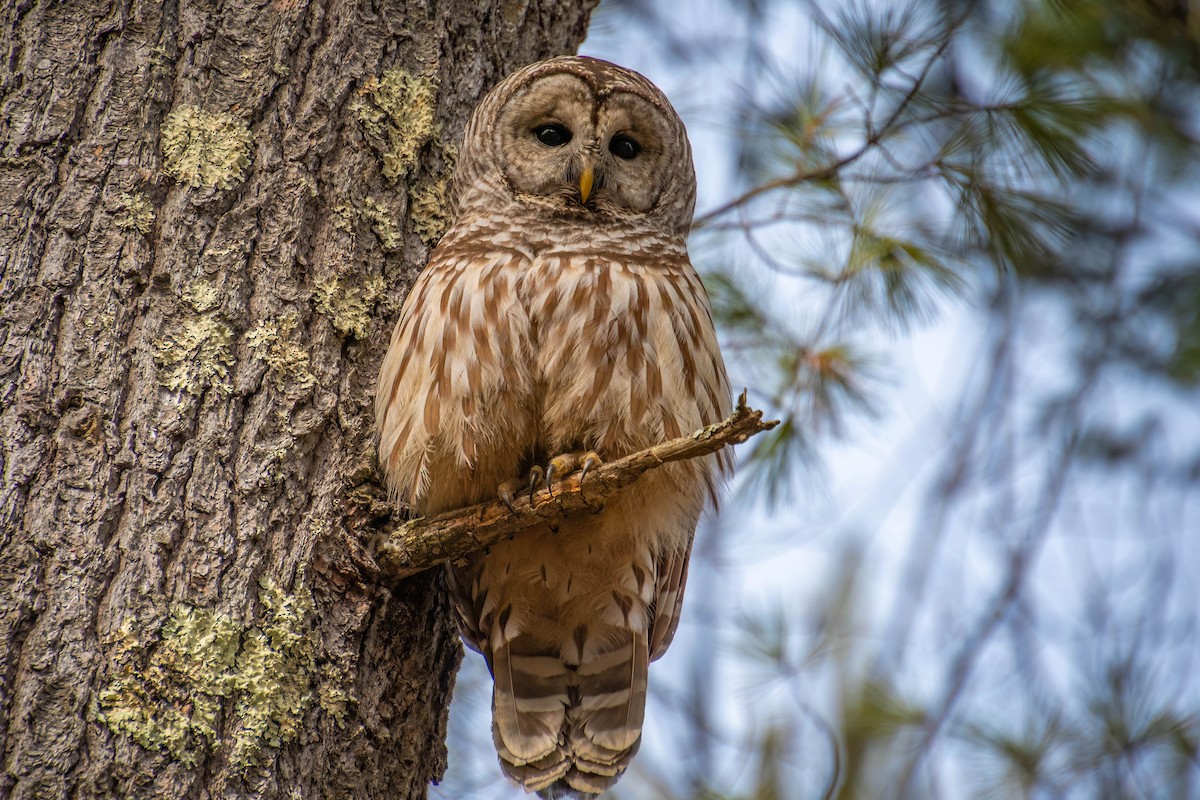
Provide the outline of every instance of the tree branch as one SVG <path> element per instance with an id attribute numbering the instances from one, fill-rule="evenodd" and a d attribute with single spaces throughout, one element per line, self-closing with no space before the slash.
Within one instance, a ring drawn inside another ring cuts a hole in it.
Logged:
<path id="1" fill-rule="evenodd" d="M 405 522 L 382 534 L 377 541 L 375 556 L 381 574 L 400 580 L 443 562 L 457 560 L 537 525 L 552 525 L 570 513 L 583 510 L 597 510 L 648 471 L 668 463 L 708 455 L 730 445 L 742 443 L 755 434 L 774 428 L 779 421 L 762 421 L 762 412 L 748 407 L 744 391 L 732 416 L 686 436 L 670 440 L 597 467 L 588 473 L 585 486 L 581 487 L 578 473 L 571 474 L 554 486 L 553 497 L 542 487 L 531 498 L 526 493 L 514 500 L 512 511 L 500 499 Z"/>
<path id="2" fill-rule="evenodd" d="M 880 148 L 884 139 L 897 131 L 925 120 L 901 120 L 902 116 L 913 103 L 938 60 L 942 58 L 952 39 L 950 33 L 957 29 L 966 20 L 966 14 L 962 14 L 948 26 L 940 44 L 926 61 L 919 75 L 910 78 L 911 84 L 881 127 L 876 130 L 869 115 L 866 121 L 867 135 L 863 143 L 848 154 L 828 165 L 809 170 L 799 167 L 791 174 L 765 182 L 748 190 L 741 195 L 694 219 L 691 227 L 693 231 L 710 225 L 715 219 L 747 204 L 761 195 L 781 189 L 793 188 L 802 184 L 827 180 L 837 176 L 842 169 L 863 157 L 873 148 Z M 874 79 L 878 85 L 881 75 L 875 74 Z"/>

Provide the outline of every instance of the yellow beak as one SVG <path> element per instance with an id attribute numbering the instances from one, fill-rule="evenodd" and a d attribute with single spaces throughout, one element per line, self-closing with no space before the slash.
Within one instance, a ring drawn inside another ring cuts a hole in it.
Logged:
<path id="1" fill-rule="evenodd" d="M 580 176 L 580 180 L 579 185 L 580 189 L 581 203 L 585 205 L 592 191 L 594 176 L 594 169 L 587 165 Z"/>

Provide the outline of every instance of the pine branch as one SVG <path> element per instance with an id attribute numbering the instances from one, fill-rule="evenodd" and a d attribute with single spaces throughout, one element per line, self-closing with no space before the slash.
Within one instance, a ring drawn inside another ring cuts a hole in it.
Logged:
<path id="1" fill-rule="evenodd" d="M 741 195 L 694 219 L 691 228 L 697 230 L 711 225 L 716 219 L 748 204 L 760 196 L 777 190 L 790 189 L 804 184 L 833 179 L 844 168 L 861 159 L 874 149 L 881 149 L 884 140 L 898 131 L 916 124 L 922 120 L 905 119 L 904 115 L 917 99 L 934 66 L 944 55 L 953 38 L 951 34 L 965 22 L 967 14 L 963 14 L 947 26 L 938 46 L 927 59 L 918 75 L 909 77 L 910 85 L 881 126 L 877 128 L 869 113 L 865 121 L 866 133 L 865 141 L 851 152 L 830 164 L 808 170 L 801 165 L 791 174 L 767 181 L 746 191 Z M 877 74 L 872 77 L 878 83 L 882 78 Z"/>
<path id="2" fill-rule="evenodd" d="M 540 524 L 553 526 L 569 513 L 585 510 L 596 511 L 647 472 L 667 463 L 694 458 L 714 453 L 727 446 L 742 443 L 755 434 L 774 428 L 779 421 L 762 421 L 762 412 L 748 407 L 744 391 L 732 415 L 725 420 L 685 436 L 670 440 L 597 467 L 589 472 L 581 488 L 578 472 L 554 485 L 553 497 L 545 488 L 538 489 L 531 500 L 527 493 L 515 498 L 512 511 L 500 499 L 405 522 L 382 534 L 377 541 L 375 556 L 381 574 L 394 579 L 402 579 L 444 562 L 457 560 Z"/>

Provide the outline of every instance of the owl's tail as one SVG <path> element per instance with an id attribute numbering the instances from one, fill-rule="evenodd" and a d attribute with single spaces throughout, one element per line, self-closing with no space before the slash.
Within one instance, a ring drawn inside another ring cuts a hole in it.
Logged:
<path id="1" fill-rule="evenodd" d="M 573 653 L 547 655 L 547 645 L 523 633 L 493 648 L 493 736 L 504 772 L 528 791 L 535 791 L 543 798 L 565 798 L 599 794 L 617 781 L 638 749 L 645 707 L 649 658 L 647 632 L 602 624 L 603 631 L 578 630 Z"/>

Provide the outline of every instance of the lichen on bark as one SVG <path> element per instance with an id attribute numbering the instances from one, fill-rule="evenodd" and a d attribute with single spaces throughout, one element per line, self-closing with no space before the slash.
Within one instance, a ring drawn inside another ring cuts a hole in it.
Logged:
<path id="1" fill-rule="evenodd" d="M 386 251 L 395 251 L 400 250 L 403 244 L 403 232 L 397 221 L 397 216 L 383 200 L 368 196 L 363 200 L 362 215 L 371 225 L 372 229 L 378 237 L 381 247 Z"/>
<path id="2" fill-rule="evenodd" d="M 252 351 L 266 363 L 274 377 L 277 389 L 281 390 L 290 385 L 302 390 L 310 389 L 317 381 L 311 370 L 309 354 L 296 334 L 300 316 L 293 310 L 281 315 L 264 320 L 246 334 L 245 341 Z"/>
<path id="3" fill-rule="evenodd" d="M 301 582 L 294 593 L 288 593 L 267 577 L 260 582 L 259 602 L 263 610 L 252 626 L 241 626 L 229 615 L 183 604 L 176 605 L 158 634 L 142 634 L 145 626 L 128 617 L 107 641 L 111 663 L 109 680 L 97 696 L 95 718 L 116 733 L 127 735 L 144 748 L 165 752 L 184 765 L 193 766 L 210 751 L 224 724 L 233 728 L 230 761 L 236 775 L 262 764 L 268 753 L 298 738 L 307 712 L 316 705 L 340 726 L 353 699 L 349 692 L 347 676 L 332 661 L 318 662 L 319 646 L 311 624 L 315 605 L 308 587 Z M 231 722 L 223 722 L 223 715 L 232 713 Z"/>
<path id="4" fill-rule="evenodd" d="M 119 210 L 114 219 L 114 225 L 123 230 L 135 230 L 144 235 L 151 231 L 155 215 L 153 205 L 144 194 L 126 192 L 118 195 Z"/>
<path id="5" fill-rule="evenodd" d="M 448 222 L 447 203 L 447 180 L 441 179 L 419 185 L 411 192 L 410 213 L 414 230 L 426 244 L 434 244 L 444 233 Z"/>
<path id="6" fill-rule="evenodd" d="M 365 338 L 372 320 L 372 309 L 382 294 L 386 284 L 381 276 L 362 277 L 356 280 L 335 275 L 321 278 L 315 282 L 313 295 L 318 311 L 326 315 L 341 334 L 361 339 Z"/>
<path id="7" fill-rule="evenodd" d="M 394 184 L 415 165 L 420 148 L 438 136 L 439 130 L 435 117 L 438 84 L 434 79 L 415 75 L 401 67 L 392 67 L 379 78 L 371 77 L 361 89 L 354 108 L 369 139 L 381 153 L 381 174 Z"/>
<path id="8" fill-rule="evenodd" d="M 185 105 L 171 112 L 163 125 L 161 143 L 166 172 L 179 182 L 198 187 L 230 188 L 241 180 L 249 163 L 251 133 L 246 123 L 229 113 L 206 111 L 194 105 Z"/>
<path id="9" fill-rule="evenodd" d="M 158 382 L 171 391 L 182 391 L 192 395 L 200 395 L 205 388 L 211 387 L 226 395 L 230 394 L 229 369 L 235 362 L 232 348 L 233 330 L 219 311 L 217 289 L 206 281 L 198 280 L 189 284 L 183 293 L 185 307 L 190 309 L 169 321 L 163 335 L 154 342 L 154 357 L 161 370 Z"/>
<path id="10" fill-rule="evenodd" d="M 108 683 L 97 695 L 97 719 L 114 731 L 127 735 L 144 748 L 164 751 L 185 765 L 194 766 L 215 738 L 221 702 L 229 693 L 228 674 L 235 664 L 241 629 L 229 616 L 178 604 L 159 633 L 159 646 L 151 651 L 151 644 L 139 637 L 143 626 L 131 618 L 124 620 L 118 630 L 106 640 L 112 664 Z"/>

